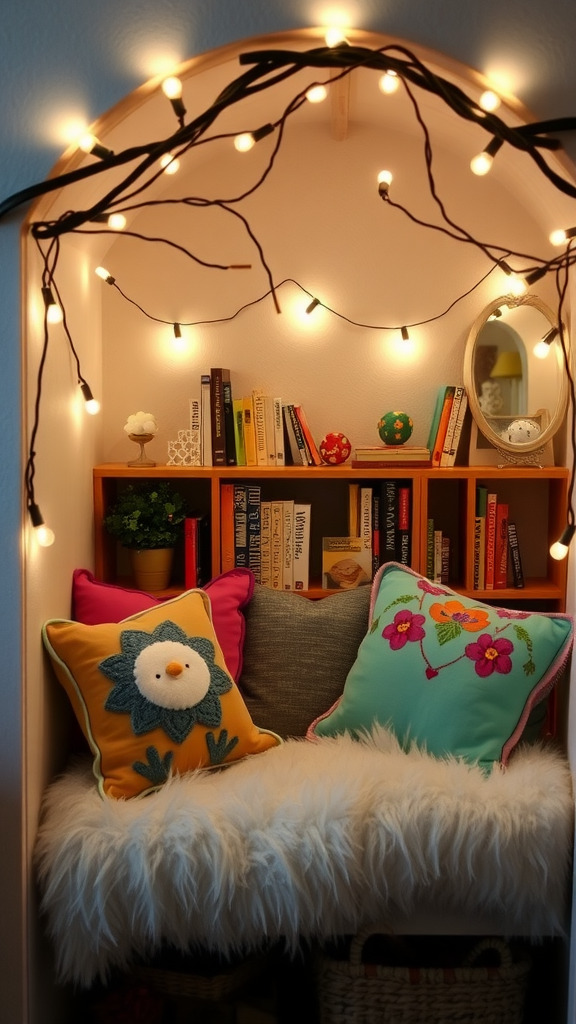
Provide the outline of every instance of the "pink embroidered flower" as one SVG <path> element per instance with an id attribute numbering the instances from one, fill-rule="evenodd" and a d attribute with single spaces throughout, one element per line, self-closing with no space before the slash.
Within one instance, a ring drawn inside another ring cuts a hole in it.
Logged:
<path id="1" fill-rule="evenodd" d="M 477 632 L 489 625 L 489 613 L 482 608 L 466 608 L 459 600 L 451 600 L 441 604 L 437 602 L 430 606 L 430 616 L 439 624 L 455 623 L 466 631 Z"/>
<path id="2" fill-rule="evenodd" d="M 415 614 L 407 610 L 402 610 L 397 612 L 392 623 L 385 627 L 381 635 L 389 641 L 392 650 L 398 650 L 404 647 L 407 642 L 417 642 L 424 638 L 425 632 L 421 625 L 425 622 L 425 616 L 420 614 Z"/>
<path id="3" fill-rule="evenodd" d="M 466 656 L 475 662 L 475 670 L 478 675 L 484 678 L 489 676 L 494 672 L 505 674 L 511 673 L 512 665 L 510 655 L 514 649 L 514 645 L 508 639 L 501 637 L 494 639 L 490 634 L 486 633 L 480 636 L 476 642 L 467 645 L 465 649 Z"/>
<path id="4" fill-rule="evenodd" d="M 500 608 L 497 610 L 497 614 L 500 618 L 517 619 L 525 619 L 530 617 L 531 613 L 527 612 L 523 612 L 518 610 L 512 610 Z"/>
<path id="5" fill-rule="evenodd" d="M 442 588 L 434 585 L 429 581 L 425 579 L 420 579 L 417 584 L 417 587 L 422 590 L 426 593 L 436 596 L 446 596 L 449 592 Z"/>

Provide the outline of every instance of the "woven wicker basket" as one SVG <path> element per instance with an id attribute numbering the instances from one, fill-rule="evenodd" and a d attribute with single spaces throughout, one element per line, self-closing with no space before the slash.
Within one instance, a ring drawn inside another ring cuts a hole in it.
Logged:
<path id="1" fill-rule="evenodd" d="M 463 966 L 454 968 L 425 968 L 391 967 L 361 963 L 363 946 L 371 933 L 361 933 L 353 939 L 348 961 L 335 960 L 321 954 L 317 963 L 317 984 L 321 1024 L 441 1024 L 522 1024 L 528 973 L 531 965 L 528 957 L 513 963 L 510 947 L 500 939 L 483 939 L 474 948 Z M 500 957 L 500 967 L 474 966 L 486 949 L 496 950 Z"/>
<path id="2" fill-rule="evenodd" d="M 269 962 L 267 956 L 251 956 L 217 974 L 211 975 L 197 974 L 168 969 L 141 967 L 134 970 L 133 975 L 141 982 L 154 991 L 166 996 L 195 998 L 210 1001 L 224 1000 L 228 995 L 246 985 L 263 972 Z"/>

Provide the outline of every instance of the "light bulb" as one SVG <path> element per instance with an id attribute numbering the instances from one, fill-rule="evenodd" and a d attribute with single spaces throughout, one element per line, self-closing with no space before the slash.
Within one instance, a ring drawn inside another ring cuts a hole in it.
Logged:
<path id="1" fill-rule="evenodd" d="M 305 310 L 306 314 L 311 314 L 314 310 L 320 303 L 320 301 L 318 298 L 314 297 L 310 303 L 307 306 Z"/>
<path id="2" fill-rule="evenodd" d="M 391 94 L 398 90 L 400 80 L 396 71 L 388 70 L 379 80 L 379 89 L 385 94 Z"/>
<path id="3" fill-rule="evenodd" d="M 166 153 L 160 160 L 160 164 L 166 174 L 172 175 L 178 171 L 179 167 L 179 160 L 170 153 Z"/>
<path id="4" fill-rule="evenodd" d="M 38 544 L 43 547 L 49 547 L 54 543 L 55 535 L 51 528 L 45 524 L 39 507 L 35 502 L 30 501 L 28 505 L 28 510 L 33 529 L 34 536 Z"/>
<path id="5" fill-rule="evenodd" d="M 478 176 L 485 176 L 489 171 L 493 162 L 493 157 L 484 151 L 474 157 L 473 158 L 470 163 L 470 167 L 473 173 Z"/>
<path id="6" fill-rule="evenodd" d="M 97 276 L 98 276 L 107 283 L 113 285 L 116 279 L 109 273 L 107 269 L 101 266 L 99 266 L 94 269 Z"/>
<path id="7" fill-rule="evenodd" d="M 235 149 L 239 152 L 247 152 L 256 144 L 252 133 L 241 133 L 235 137 L 234 142 Z"/>
<path id="8" fill-rule="evenodd" d="M 88 384 L 85 381 L 80 384 L 81 391 L 85 401 L 85 406 L 86 412 L 90 415 L 96 415 L 100 410 L 100 404 L 94 397 Z"/>
<path id="9" fill-rule="evenodd" d="M 527 283 L 520 277 L 518 275 L 512 274 L 509 279 L 508 288 L 509 293 L 517 297 L 525 294 L 527 290 Z"/>
<path id="10" fill-rule="evenodd" d="M 499 96 L 493 90 L 487 90 L 480 95 L 479 104 L 482 109 L 488 112 L 494 112 L 500 105 L 501 101 Z"/>
<path id="11" fill-rule="evenodd" d="M 563 560 L 567 556 L 569 546 L 576 531 L 576 526 L 573 524 L 568 524 L 565 528 L 559 540 L 552 544 L 549 550 L 551 557 L 557 560 Z"/>
<path id="12" fill-rule="evenodd" d="M 328 95 L 325 85 L 314 85 L 306 93 L 306 99 L 311 103 L 318 103 L 324 101 Z"/>
<path id="13" fill-rule="evenodd" d="M 564 245 L 569 239 L 576 237 L 576 226 L 568 229 L 559 229 L 552 232 L 549 237 L 550 242 L 556 246 Z"/>
<path id="14" fill-rule="evenodd" d="M 170 99 L 179 99 L 182 95 L 182 85 L 181 80 L 174 76 L 171 76 L 163 80 L 161 87 L 165 96 Z"/>
<path id="15" fill-rule="evenodd" d="M 377 179 L 379 195 L 385 200 L 388 196 L 389 187 L 393 180 L 393 176 L 391 172 L 387 170 L 383 170 L 379 172 Z"/>
<path id="16" fill-rule="evenodd" d="M 334 26 L 327 29 L 325 33 L 325 42 L 328 47 L 333 48 L 347 41 L 345 35 L 341 28 Z"/>
<path id="17" fill-rule="evenodd" d="M 61 323 L 63 320 L 63 312 L 60 306 L 55 303 L 51 303 L 47 308 L 46 315 L 48 323 L 53 324 Z"/>
<path id="18" fill-rule="evenodd" d="M 541 339 L 534 347 L 533 352 L 534 356 L 540 359 L 544 359 L 549 355 L 550 349 L 550 344 Z"/>
<path id="19" fill-rule="evenodd" d="M 101 159 L 105 159 L 105 158 L 113 155 L 113 151 L 105 146 L 91 133 L 85 133 L 78 139 L 78 146 L 84 153 L 94 155 Z"/>
<path id="20" fill-rule="evenodd" d="M 125 227 L 127 222 L 126 218 L 123 214 L 119 213 L 113 213 L 109 215 L 107 222 L 109 227 L 113 230 L 123 230 Z"/>

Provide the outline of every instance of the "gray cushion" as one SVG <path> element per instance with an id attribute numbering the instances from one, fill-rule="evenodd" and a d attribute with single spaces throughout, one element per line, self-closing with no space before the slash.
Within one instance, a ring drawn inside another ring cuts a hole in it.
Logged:
<path id="1" fill-rule="evenodd" d="M 309 725 L 341 696 L 346 678 L 356 658 L 360 644 L 368 630 L 370 587 L 366 586 L 317 600 L 311 600 L 294 593 L 277 591 L 256 584 L 252 600 L 245 609 L 246 627 L 242 672 L 239 687 L 254 721 L 259 727 L 272 730 L 283 737 L 304 736 Z"/>

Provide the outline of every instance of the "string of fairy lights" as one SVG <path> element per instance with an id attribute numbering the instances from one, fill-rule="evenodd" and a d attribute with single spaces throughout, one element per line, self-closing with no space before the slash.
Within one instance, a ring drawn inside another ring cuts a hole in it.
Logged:
<path id="1" fill-rule="evenodd" d="M 35 494 L 35 446 L 40 420 L 42 382 L 52 325 L 61 323 L 76 366 L 78 384 L 90 414 L 100 409 L 82 372 L 79 356 L 68 325 L 63 298 L 56 281 L 61 238 L 66 235 L 121 232 L 146 244 L 173 247 L 196 264 L 215 270 L 246 270 L 253 264 L 210 263 L 169 237 L 146 235 L 126 228 L 130 214 L 143 208 L 177 203 L 189 207 L 217 207 L 243 225 L 269 282 L 268 291 L 224 317 L 186 322 L 153 314 L 126 293 L 105 267 L 96 268 L 99 276 L 149 319 L 172 326 L 176 338 L 180 336 L 182 327 L 231 321 L 249 307 L 271 298 L 278 313 L 282 312 L 278 292 L 289 281 L 310 298 L 305 312 L 311 315 L 318 306 L 354 326 L 382 331 L 398 331 L 406 339 L 410 328 L 441 318 L 498 268 L 507 275 L 509 293 L 517 296 L 550 273 L 554 278 L 558 298 L 557 323 L 542 340 L 540 353 L 543 357 L 558 337 L 569 385 L 572 467 L 576 458 L 576 396 L 563 317 L 570 272 L 575 260 L 576 226 L 556 230 L 549 238 L 559 253 L 548 260 L 476 238 L 450 217 L 438 193 L 432 167 L 432 142 L 416 96 L 418 89 L 438 97 L 456 116 L 481 127 L 488 137 L 484 148 L 470 163 L 474 174 L 487 174 L 503 146 L 515 147 L 531 159 L 547 182 L 571 199 L 576 199 L 576 186 L 552 167 L 545 155 L 561 148 L 561 134 L 576 130 L 576 117 L 559 118 L 511 127 L 498 115 L 499 97 L 489 89 L 477 100 L 467 95 L 460 87 L 433 72 L 407 47 L 395 43 L 375 49 L 351 45 L 337 29 L 324 45 L 303 51 L 268 49 L 239 55 L 240 66 L 248 68 L 229 84 L 206 110 L 187 122 L 181 80 L 171 75 L 160 87 L 170 103 L 179 127 L 165 139 L 136 145 L 115 153 L 89 133 L 78 142 L 81 149 L 95 157 L 94 161 L 19 191 L 0 203 L 0 219 L 25 203 L 92 177 L 106 176 L 106 172 L 129 164 L 126 176 L 103 193 L 89 209 L 70 209 L 56 219 L 34 221 L 29 228 L 42 258 L 41 292 L 44 306 L 43 340 L 38 369 L 34 413 L 24 480 L 29 516 L 40 544 L 51 544 L 55 536 L 45 524 Z M 360 322 L 331 307 L 292 277 L 277 282 L 263 246 L 238 206 L 264 183 L 273 170 L 289 119 L 306 103 L 322 102 L 336 83 L 360 67 L 378 72 L 380 90 L 385 94 L 404 88 L 422 132 L 427 180 L 431 196 L 440 215 L 440 223 L 423 220 L 393 198 L 393 174 L 383 169 L 375 185 L 382 201 L 422 228 L 447 234 L 452 240 L 478 248 L 490 265 L 485 274 L 445 309 L 415 323 L 384 325 Z M 201 196 L 151 200 L 144 195 L 161 175 L 176 173 L 182 159 L 196 147 L 228 139 L 243 153 L 271 135 L 275 139 L 258 179 L 240 194 L 211 200 Z M 235 104 L 307 70 L 330 73 L 329 82 L 312 81 L 295 93 L 279 117 L 244 133 L 210 133 L 222 114 Z M 553 552 L 555 557 L 564 557 L 576 529 L 572 500 L 575 468 L 571 469 L 566 527 Z"/>

